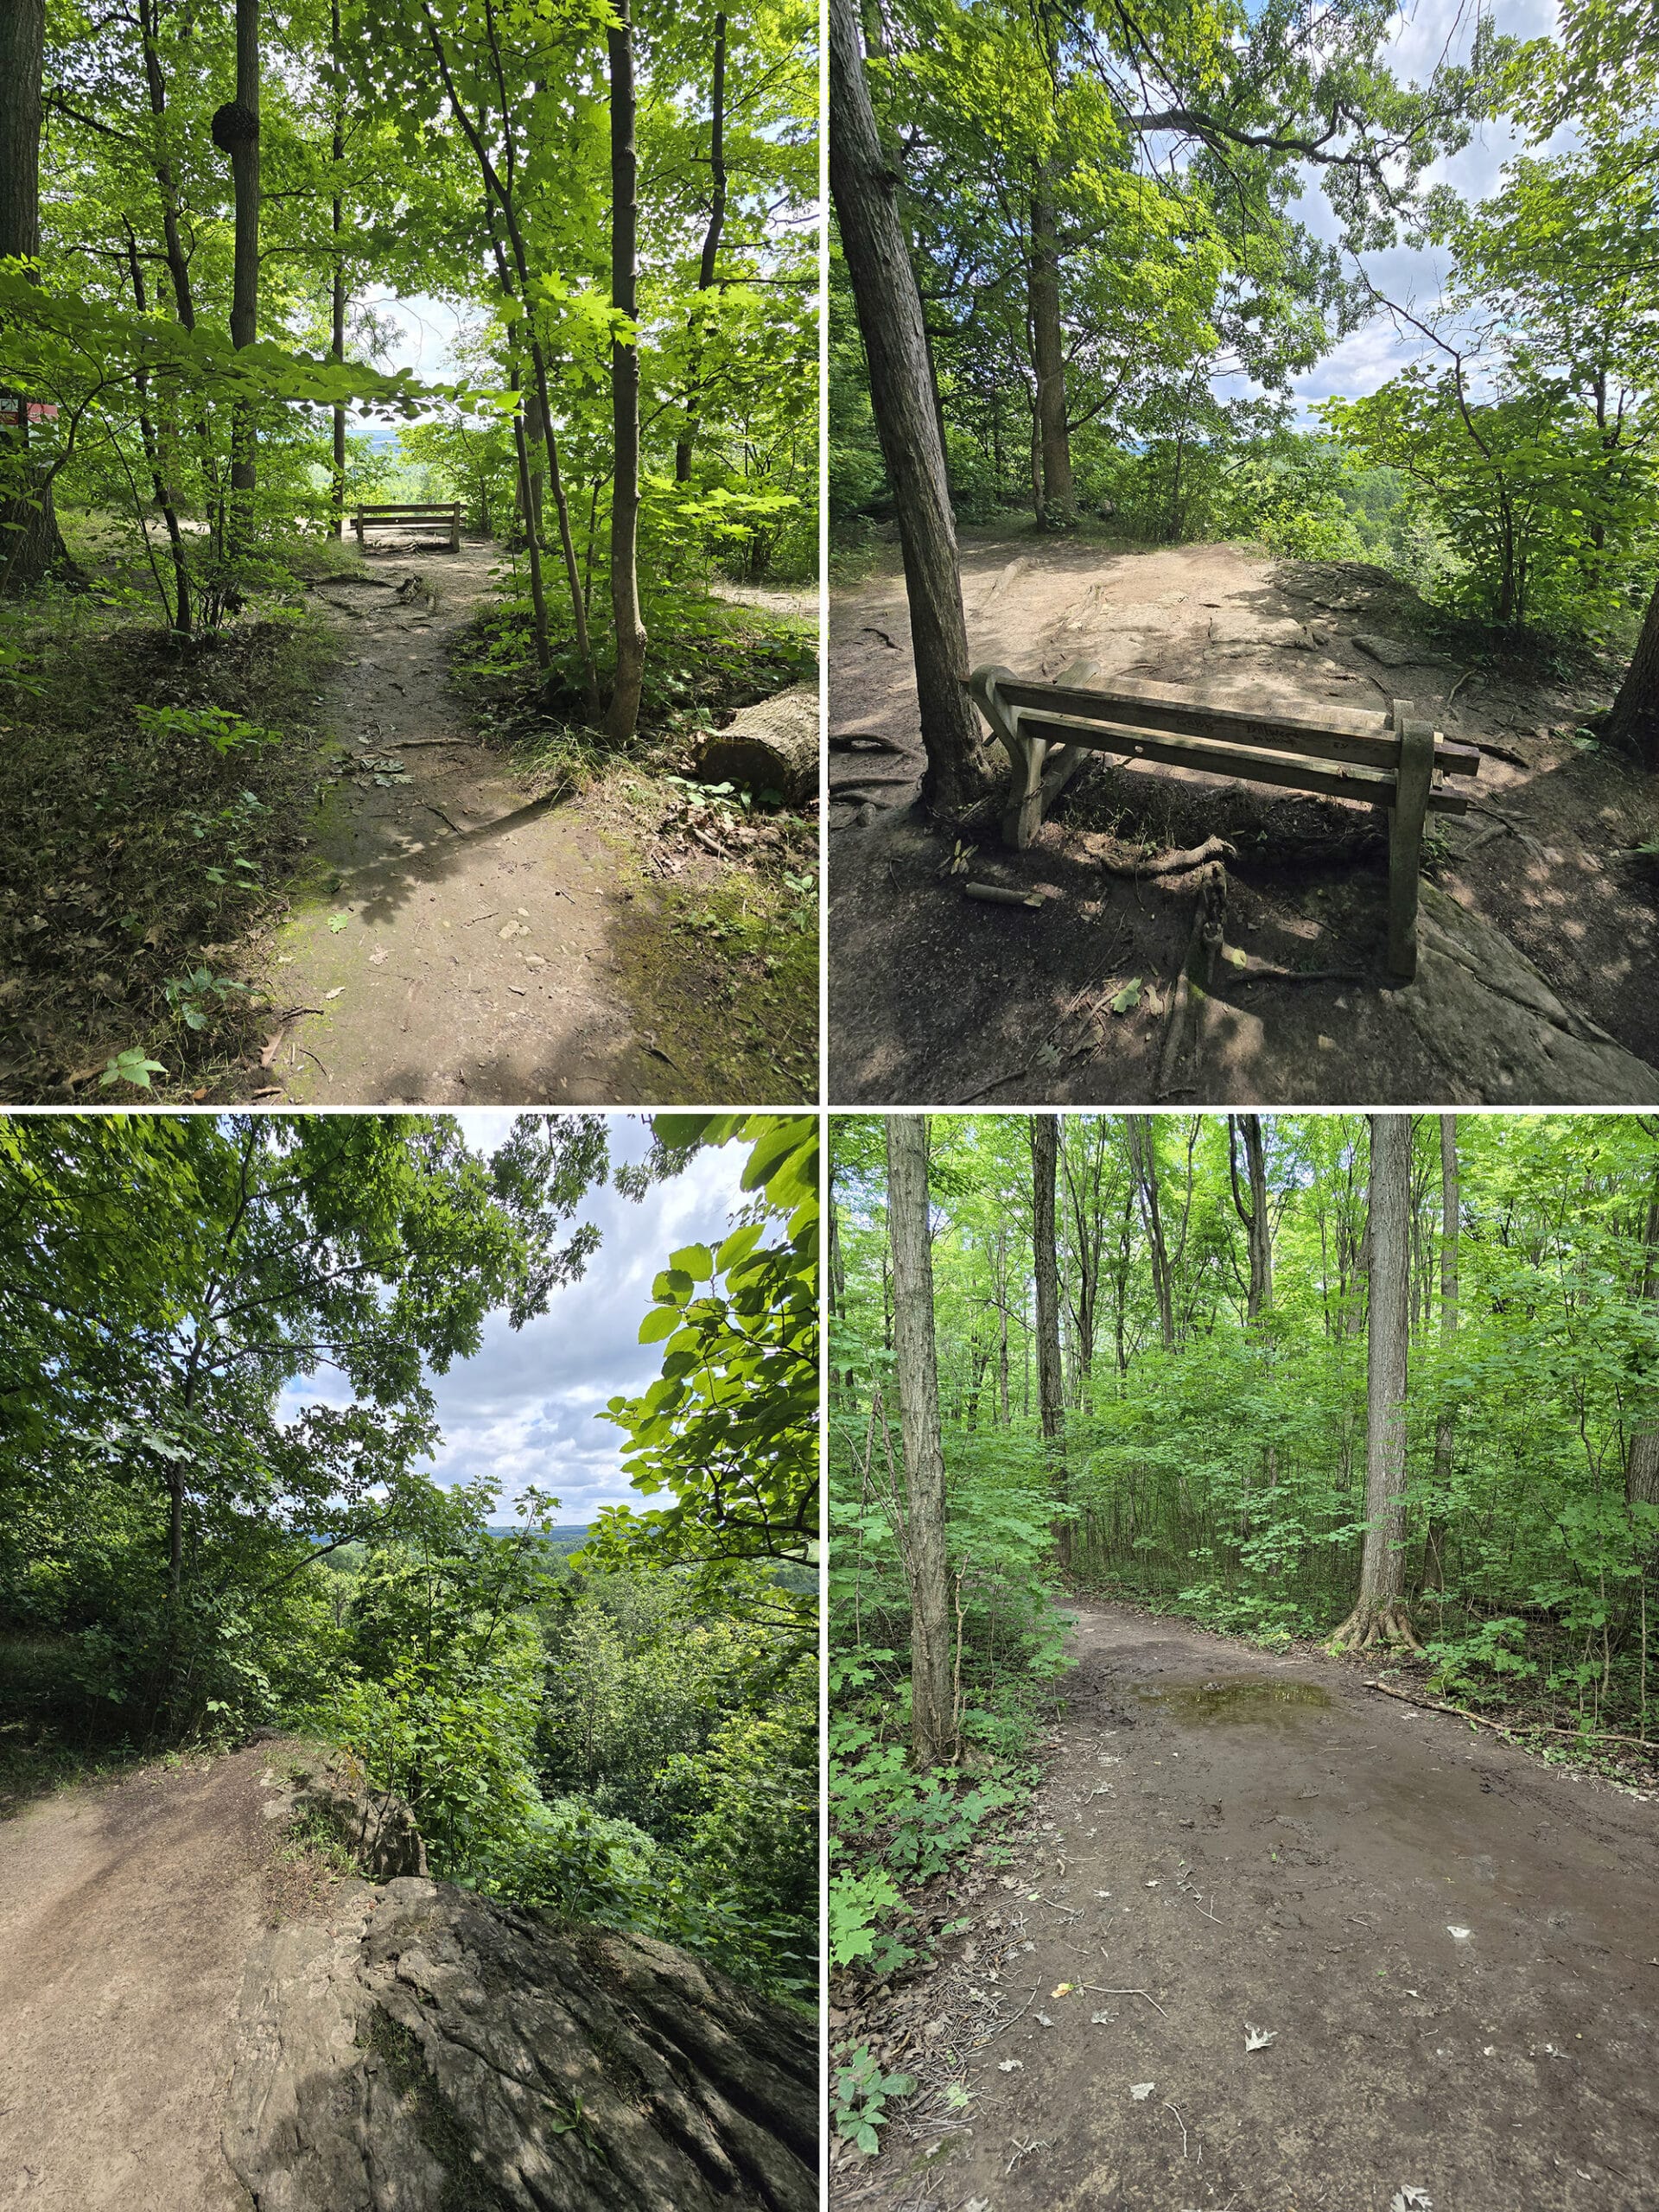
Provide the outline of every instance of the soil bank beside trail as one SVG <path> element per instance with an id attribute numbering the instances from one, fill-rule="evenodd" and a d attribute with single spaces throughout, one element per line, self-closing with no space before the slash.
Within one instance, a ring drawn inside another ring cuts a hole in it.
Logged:
<path id="1" fill-rule="evenodd" d="M 246 2212 L 251 2201 L 222 2154 L 220 2131 L 244 1960 L 268 1920 L 264 1881 L 273 1837 L 260 1807 L 269 1751 L 257 1746 L 231 1756 L 149 1768 L 114 1783 L 76 1787 L 35 1804 L 0 1826 L 0 2206 L 56 2212 Z"/>
<path id="2" fill-rule="evenodd" d="M 980 1861 L 956 1891 L 967 1927 L 943 1944 L 938 1970 L 835 2032 L 891 2044 L 884 2065 L 931 2082 L 888 2129 L 877 2160 L 844 2159 L 831 2192 L 834 2207 L 943 2212 L 1386 2212 L 1406 2189 L 1439 2212 L 1644 2212 L 1659 2202 L 1659 1806 L 1541 1761 L 1464 1723 L 1369 1692 L 1354 1668 L 1305 1657 L 1270 1658 L 1187 1624 L 1080 1604 L 1065 1713 L 1011 1867 Z M 954 2116 L 941 2088 L 954 2058 L 972 2102 Z M 1248 2051 L 1247 2024 L 1272 2040 Z"/>
<path id="3" fill-rule="evenodd" d="M 1482 755 L 1470 813 L 1430 817 L 1418 979 L 1402 988 L 1384 970 L 1384 828 L 1377 809 L 1163 766 L 1097 757 L 1075 778 L 1028 851 L 1001 844 L 999 801 L 962 831 L 973 878 L 1045 895 L 1040 911 L 967 900 L 948 835 L 914 804 L 923 764 L 904 582 L 895 563 L 830 594 L 830 1097 L 849 1103 L 1138 1104 L 1161 1096 L 1207 1103 L 1650 1104 L 1659 1101 L 1659 998 L 1647 986 L 1659 949 L 1659 868 L 1646 849 L 1659 831 L 1659 791 L 1633 760 L 1596 748 L 1578 728 L 1593 697 L 1584 674 L 1546 674 L 1544 662 L 1442 645 L 1432 611 L 1406 586 L 1363 563 L 1285 561 L 1231 543 L 1135 550 L 1084 536 L 1050 541 L 1002 531 L 965 534 L 961 569 L 970 658 L 1052 680 L 1081 659 L 1097 675 L 1173 683 L 1226 704 L 1311 712 L 1325 705 L 1381 712 L 1397 696 Z M 1213 833 L 1230 841 L 1225 960 L 1198 1014 L 1196 1048 L 1161 1090 L 1164 1029 L 1194 919 L 1192 872 L 1136 880 L 1104 865 L 1199 846 Z"/>

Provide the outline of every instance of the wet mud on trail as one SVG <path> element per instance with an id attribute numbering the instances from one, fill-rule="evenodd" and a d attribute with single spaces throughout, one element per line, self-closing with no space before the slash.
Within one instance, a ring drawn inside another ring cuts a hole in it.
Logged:
<path id="1" fill-rule="evenodd" d="M 904 580 L 890 548 L 877 571 L 830 594 L 830 1097 L 845 1103 L 1322 1103 L 1650 1104 L 1659 1101 L 1659 999 L 1648 986 L 1659 947 L 1659 800 L 1636 761 L 1593 747 L 1579 727 L 1606 671 L 1479 652 L 1396 579 L 1360 563 L 1281 560 L 1234 543 L 1141 549 L 1085 535 L 1049 541 L 998 528 L 963 531 L 961 574 L 970 658 L 1052 680 L 1079 659 L 1097 673 L 1177 684 L 1217 703 L 1311 711 L 1324 705 L 1380 712 L 1397 696 L 1482 756 L 1468 814 L 1432 816 L 1425 850 L 1418 976 L 1402 987 L 1384 972 L 1384 834 L 1380 810 L 1211 774 L 1096 755 L 1072 780 L 1027 851 L 1002 845 L 1000 794 L 963 830 L 973 879 L 1041 897 L 1040 910 L 966 899 L 949 835 L 916 804 L 923 758 Z M 1133 868 L 1157 855 L 1197 852 L 1213 836 L 1227 841 L 1225 957 L 1203 1001 L 1189 1050 L 1167 1081 L 1163 1051 L 1194 918 L 1196 868 L 1137 878 Z"/>
<path id="2" fill-rule="evenodd" d="M 1300 1656 L 1275 1658 L 1180 1622 L 1079 1604 L 1064 1718 L 1009 1866 L 982 1851 L 950 1892 L 959 1931 L 938 1945 L 938 1967 L 831 2033 L 885 2050 L 883 2070 L 915 2073 L 924 2086 L 893 2117 L 876 2159 L 840 2155 L 830 2201 L 840 2212 L 1642 2212 L 1659 2202 L 1659 1804 L 1557 1767 L 1455 1719 L 1377 1695 L 1352 1666 Z M 953 2080 L 971 2101 L 952 2110 Z"/>
<path id="3" fill-rule="evenodd" d="M 488 595 L 501 549 L 474 538 L 454 553 L 369 543 L 365 576 L 323 580 L 314 593 L 340 631 L 340 652 L 323 704 L 345 747 L 338 779 L 326 796 L 283 924 L 264 950 L 265 989 L 273 1010 L 242 1091 L 272 1105 L 681 1103 L 728 1095 L 734 1046 L 721 1039 L 717 1068 L 699 1047 L 696 1010 L 681 1009 L 665 898 L 639 849 L 627 813 L 596 795 L 527 783 L 502 753 L 486 747 L 449 684 L 449 652 Z M 757 1039 L 742 1094 L 764 1102 L 804 1095 L 799 1074 L 774 1066 Z"/>

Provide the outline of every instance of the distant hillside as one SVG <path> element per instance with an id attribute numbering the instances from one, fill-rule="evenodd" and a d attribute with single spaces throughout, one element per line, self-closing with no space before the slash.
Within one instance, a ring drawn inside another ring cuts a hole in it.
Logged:
<path id="1" fill-rule="evenodd" d="M 592 1524 L 556 1525 L 550 1531 L 546 1541 L 560 1556 L 567 1556 L 582 1548 L 591 1531 Z M 522 1532 L 516 1524 L 491 1524 L 491 1533 L 501 1536 L 517 1535 Z"/>

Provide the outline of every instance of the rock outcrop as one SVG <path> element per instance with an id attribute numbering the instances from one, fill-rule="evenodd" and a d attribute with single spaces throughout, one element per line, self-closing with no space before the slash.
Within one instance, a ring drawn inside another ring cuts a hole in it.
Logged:
<path id="1" fill-rule="evenodd" d="M 817 2206 L 817 2038 L 810 2024 L 664 1944 L 586 1927 L 560 1927 L 428 1879 L 402 1876 L 378 1888 L 353 1881 L 337 1893 L 328 1926 L 291 1924 L 272 1929 L 248 1959 L 224 2138 L 226 2152 L 259 2212 L 799 2212 Z"/>

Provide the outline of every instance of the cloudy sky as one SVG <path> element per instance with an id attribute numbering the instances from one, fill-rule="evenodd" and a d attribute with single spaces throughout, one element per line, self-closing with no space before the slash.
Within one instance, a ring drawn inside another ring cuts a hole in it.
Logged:
<path id="1" fill-rule="evenodd" d="M 1417 334 L 1380 315 L 1349 337 L 1292 385 L 1304 413 L 1310 402 L 1326 396 L 1357 397 L 1372 391 L 1410 361 L 1432 350 Z M 1386 52 L 1397 79 L 1426 84 L 1440 60 L 1467 60 L 1475 19 L 1474 0 L 1406 0 Z M 1499 188 L 1503 164 L 1523 149 L 1520 136 L 1502 125 L 1479 126 L 1464 151 L 1428 168 L 1424 184 L 1449 183 L 1466 199 L 1478 200 Z M 1439 299 L 1445 271 L 1442 255 L 1402 246 L 1364 257 L 1365 270 L 1379 291 L 1421 313 Z M 1491 11 L 1500 32 L 1522 40 L 1550 35 L 1557 21 L 1554 0 L 1499 0 Z M 1316 238 L 1338 243 L 1340 230 L 1314 170 L 1304 166 L 1306 182 L 1296 212 Z M 1573 142 L 1564 131 L 1548 143 L 1548 150 L 1558 151 Z"/>
<path id="2" fill-rule="evenodd" d="M 586 1523 L 603 1504 L 633 1501 L 619 1459 L 623 1432 L 595 1417 L 613 1395 L 639 1393 L 660 1370 L 662 1347 L 639 1345 L 638 1329 L 651 1300 L 651 1281 L 672 1249 L 696 1242 L 716 1243 L 727 1232 L 748 1147 L 736 1142 L 697 1154 L 683 1175 L 652 1187 L 638 1205 L 608 1189 L 591 1194 L 582 1214 L 600 1227 L 603 1241 L 580 1281 L 554 1291 L 547 1313 L 514 1333 L 500 1313 L 487 1318 L 479 1355 L 432 1380 L 444 1437 L 433 1471 L 446 1484 L 485 1475 L 501 1486 L 496 1520 L 511 1520 L 512 1499 L 529 1484 L 550 1491 L 562 1501 L 556 1518 L 563 1524 Z M 512 1113 L 462 1109 L 457 1116 L 475 1148 L 493 1148 L 511 1130 Z M 613 1159 L 639 1160 L 649 1151 L 649 1130 L 642 1117 L 611 1116 Z M 338 1381 L 325 1372 L 287 1393 L 286 1406 L 340 1399 Z"/>

